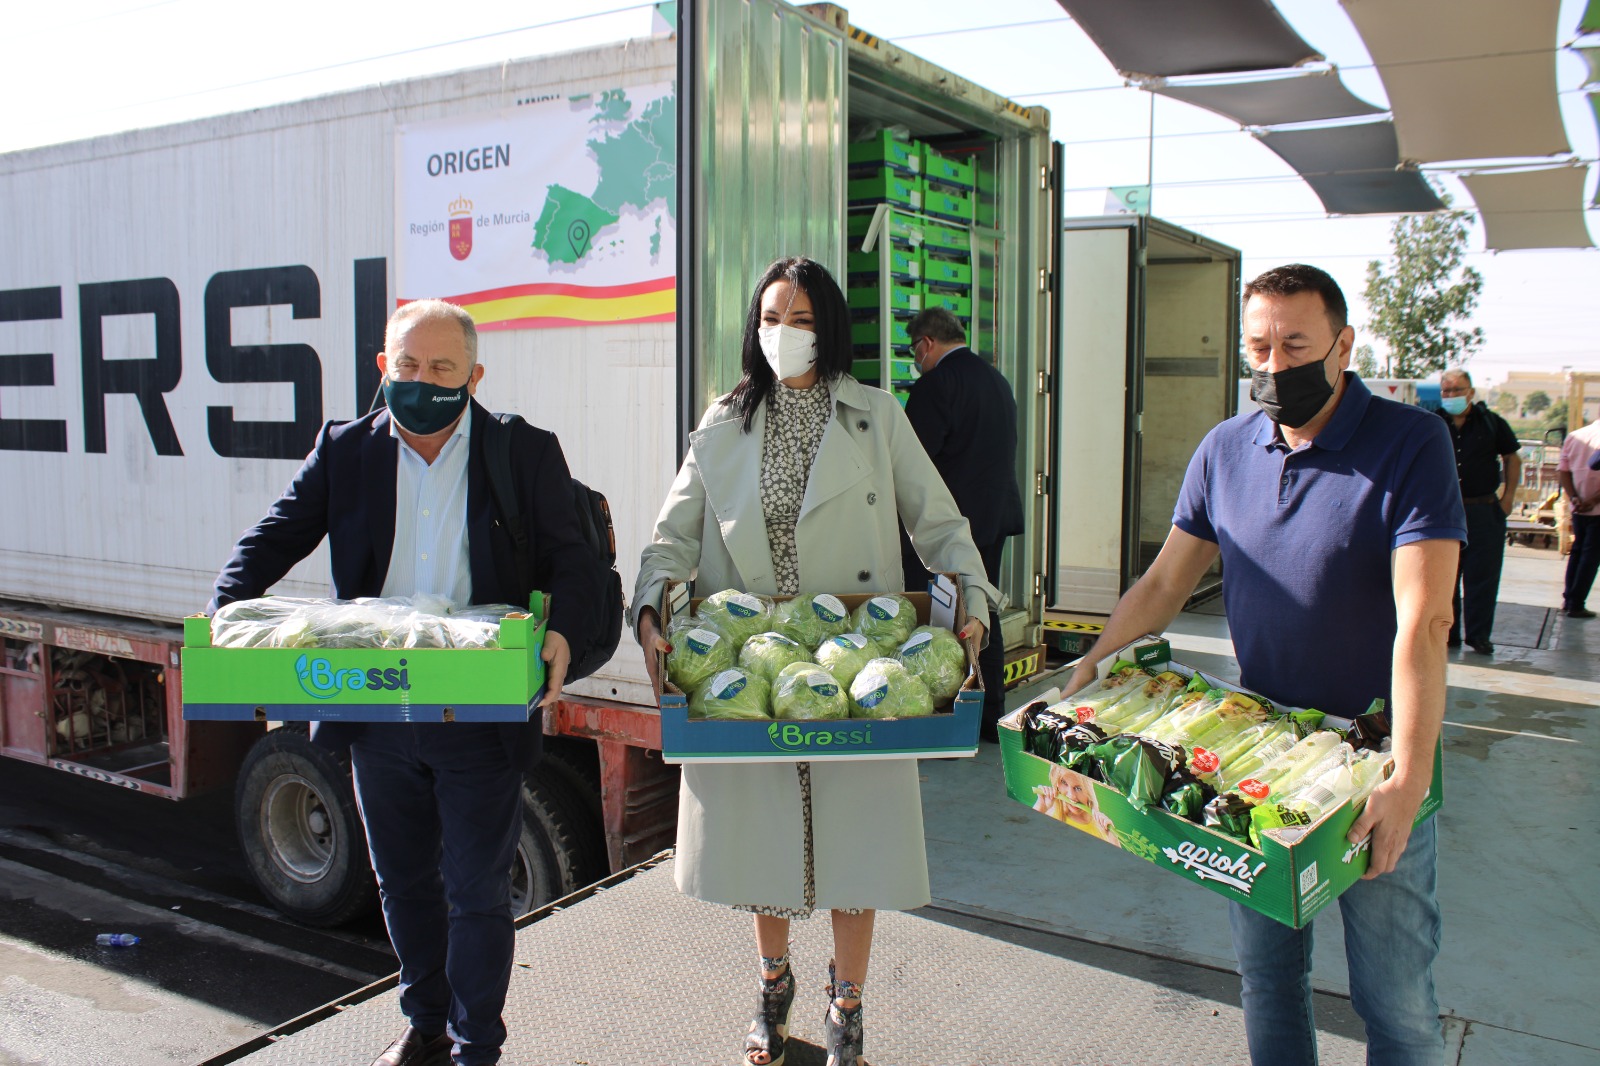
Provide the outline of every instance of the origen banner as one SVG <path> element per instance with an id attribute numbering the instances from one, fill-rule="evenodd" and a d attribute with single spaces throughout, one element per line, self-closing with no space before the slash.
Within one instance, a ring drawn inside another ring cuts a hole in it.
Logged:
<path id="1" fill-rule="evenodd" d="M 665 83 L 541 101 L 490 114 L 400 125 L 396 137 L 396 243 L 397 306 L 416 299 L 439 297 L 467 308 L 481 330 L 671 321 L 675 316 L 676 205 L 675 86 Z"/>

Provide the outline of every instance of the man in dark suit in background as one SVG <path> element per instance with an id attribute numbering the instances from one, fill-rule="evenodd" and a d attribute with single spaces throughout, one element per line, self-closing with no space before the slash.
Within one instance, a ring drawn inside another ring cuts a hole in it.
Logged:
<path id="1" fill-rule="evenodd" d="M 211 609 L 264 594 L 327 536 L 334 596 L 341 598 L 434 594 L 456 605 L 497 603 L 528 604 L 531 589 L 517 586 L 518 562 L 510 535 L 494 512 L 484 440 L 493 432 L 514 432 L 512 473 L 520 512 L 531 518 L 534 586 L 552 595 L 542 658 L 547 662 L 547 706 L 557 701 L 572 657 L 595 641 L 602 570 L 580 533 L 569 471 L 555 435 L 525 424 L 503 425 L 471 398 L 485 370 L 476 360 L 477 334 L 470 315 L 453 305 L 432 300 L 410 303 L 395 312 L 387 325 L 384 352 L 378 355 L 387 407 L 352 422 L 327 424 L 287 491 L 240 541 L 217 579 Z M 542 715 L 525 724 L 437 723 L 314 723 L 311 740 L 351 757 L 356 794 L 391 941 L 400 962 L 399 1005 L 409 1024 L 372 1066 L 424 1066 L 450 1058 L 459 1066 L 486 1066 L 498 1062 L 506 1034 L 501 1014 L 508 986 L 514 941 L 509 874 L 522 824 L 522 775 L 541 748 Z"/>
<path id="2" fill-rule="evenodd" d="M 908 324 L 912 354 L 921 377 L 911 387 L 906 405 L 906 414 L 968 523 L 991 583 L 998 584 L 1001 559 L 1006 538 L 1024 532 L 1023 511 L 1014 471 L 1017 434 L 1017 412 L 1013 385 L 990 363 L 968 348 L 960 321 L 947 310 L 936 308 L 922 311 Z M 1004 712 L 1004 642 L 997 613 L 992 612 L 987 622 L 990 639 L 978 658 L 986 692 L 981 735 L 989 741 L 997 740 L 997 722 Z M 904 536 L 902 540 L 907 589 L 925 588 L 929 575 Z"/>

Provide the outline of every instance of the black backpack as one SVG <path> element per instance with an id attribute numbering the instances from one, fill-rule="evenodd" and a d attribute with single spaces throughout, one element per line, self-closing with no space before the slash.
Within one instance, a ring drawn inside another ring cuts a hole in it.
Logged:
<path id="1" fill-rule="evenodd" d="M 624 604 L 621 577 L 615 568 L 616 544 L 610 509 L 606 497 L 573 477 L 572 490 L 579 528 L 590 550 L 609 568 L 600 609 L 599 629 L 593 642 L 586 649 L 572 648 L 573 657 L 566 676 L 567 683 L 586 677 L 605 664 L 616 652 L 624 620 Z M 512 425 L 525 421 L 515 413 L 496 413 L 484 443 L 489 486 L 500 516 L 515 545 L 518 587 L 535 588 L 533 567 L 534 551 L 527 524 L 518 507 L 512 470 Z"/>

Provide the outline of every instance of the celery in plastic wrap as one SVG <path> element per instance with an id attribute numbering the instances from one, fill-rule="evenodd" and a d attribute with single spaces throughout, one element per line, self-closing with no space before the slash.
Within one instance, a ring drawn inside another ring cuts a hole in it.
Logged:
<path id="1" fill-rule="evenodd" d="M 1388 756 L 1369 749 L 1358 753 L 1341 744 L 1338 754 L 1342 756 L 1330 765 L 1325 761 L 1320 765 L 1328 767 L 1315 777 L 1308 775 L 1294 791 L 1276 802 L 1260 804 L 1251 813 L 1250 839 L 1259 846 L 1260 834 L 1268 830 L 1311 825 L 1347 801 L 1361 802 L 1382 782 Z"/>
<path id="2" fill-rule="evenodd" d="M 1286 719 L 1274 719 L 1252 725 L 1215 743 L 1210 737 L 1205 744 L 1197 744 L 1191 753 L 1191 767 L 1198 776 L 1220 790 L 1225 790 L 1237 778 L 1245 777 L 1249 770 L 1263 765 L 1290 749 L 1299 739 L 1292 722 Z M 1235 774 L 1236 768 L 1245 766 L 1245 772 Z"/>
<path id="3" fill-rule="evenodd" d="M 715 627 L 695 618 L 670 624 L 667 638 L 672 649 L 667 656 L 668 675 L 671 682 L 683 692 L 692 694 L 712 677 L 735 665 L 735 647 L 729 638 Z"/>
<path id="4" fill-rule="evenodd" d="M 836 678 L 841 686 L 847 688 L 867 662 L 872 659 L 882 657 L 883 651 L 874 641 L 859 633 L 847 633 L 828 639 L 816 649 L 813 660 Z"/>
<path id="5" fill-rule="evenodd" d="M 738 649 L 753 636 L 772 628 L 773 603 L 765 597 L 733 589 L 727 589 L 712 594 L 702 601 L 697 612 L 700 618 L 710 623 L 727 636 L 734 649 Z"/>
<path id="6" fill-rule="evenodd" d="M 772 685 L 772 701 L 773 717 L 780 719 L 807 720 L 843 719 L 849 716 L 849 699 L 835 678 L 824 669 L 811 662 L 798 662 L 786 667 L 778 674 Z"/>
<path id="7" fill-rule="evenodd" d="M 968 675 L 966 652 L 960 641 L 947 629 L 935 626 L 918 626 L 894 655 L 912 674 L 925 684 L 936 706 L 954 699 Z"/>
<path id="8" fill-rule="evenodd" d="M 1048 708 L 1057 714 L 1071 714 L 1081 722 L 1093 721 L 1108 707 L 1127 696 L 1133 687 L 1150 680 L 1151 675 L 1134 664 L 1119 660 L 1112 668 L 1107 677 Z"/>
<path id="9" fill-rule="evenodd" d="M 739 720 L 770 720 L 769 705 L 769 686 L 762 678 L 735 667 L 720 672 L 696 690 L 689 700 L 688 715 L 691 719 Z"/>
<path id="10" fill-rule="evenodd" d="M 1148 680 L 1090 719 L 1109 734 L 1138 732 L 1160 718 L 1175 700 L 1181 699 L 1186 682 L 1182 677 L 1170 671 L 1166 671 Z"/>
<path id="11" fill-rule="evenodd" d="M 1342 743 L 1341 735 L 1331 730 L 1320 730 L 1302 740 L 1288 751 L 1238 783 L 1235 789 L 1249 801 L 1257 804 L 1287 794 L 1304 774 L 1316 766 Z"/>
<path id="12" fill-rule="evenodd" d="M 1241 693 L 1214 691 L 1168 715 L 1143 731 L 1144 735 L 1192 750 L 1198 745 L 1223 743 L 1247 728 L 1265 721 L 1267 712 L 1256 701 Z"/>
<path id="13" fill-rule="evenodd" d="M 742 668 L 758 674 L 770 685 L 784 668 L 794 663 L 808 661 L 810 657 L 805 648 L 783 634 L 775 632 L 757 633 L 747 640 L 738 653 L 738 665 Z"/>
<path id="14" fill-rule="evenodd" d="M 853 618 L 855 632 L 887 648 L 897 647 L 910 637 L 917 624 L 916 609 L 906 597 L 894 594 L 883 594 L 872 597 L 857 608 Z"/>

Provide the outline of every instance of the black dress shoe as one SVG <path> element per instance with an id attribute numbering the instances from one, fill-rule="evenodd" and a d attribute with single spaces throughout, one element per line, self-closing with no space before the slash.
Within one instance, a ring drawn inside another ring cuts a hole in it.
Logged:
<path id="1" fill-rule="evenodd" d="M 1486 641 L 1469 641 L 1468 646 L 1475 652 L 1484 655 L 1492 655 L 1494 651 L 1493 643 Z"/>
<path id="2" fill-rule="evenodd" d="M 399 1037 L 373 1062 L 371 1066 L 435 1066 L 444 1062 L 454 1043 L 447 1034 L 430 1035 L 408 1025 Z"/>
<path id="3" fill-rule="evenodd" d="M 1596 612 L 1583 608 L 1569 610 L 1564 613 L 1569 617 L 1579 619 L 1586 619 L 1596 617 Z"/>
<path id="4" fill-rule="evenodd" d="M 1452 635 L 1447 638 L 1447 647 L 1452 648 L 1458 648 L 1462 646 L 1462 641 L 1458 636 Z"/>

